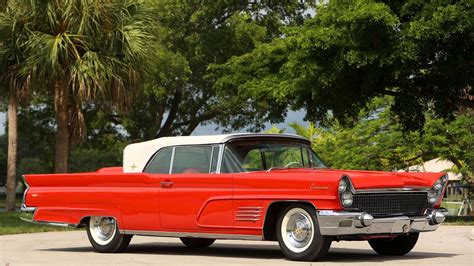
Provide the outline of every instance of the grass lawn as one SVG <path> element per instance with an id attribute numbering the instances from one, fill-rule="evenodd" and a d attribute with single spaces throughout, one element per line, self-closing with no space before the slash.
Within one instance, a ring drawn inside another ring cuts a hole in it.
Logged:
<path id="1" fill-rule="evenodd" d="M 0 235 L 13 234 L 29 233 L 42 232 L 56 231 L 60 231 L 77 230 L 73 228 L 58 227 L 56 226 L 50 226 L 40 225 L 20 220 L 20 213 L 16 212 L 11 212 L 7 213 L 3 212 L 0 215 Z"/>

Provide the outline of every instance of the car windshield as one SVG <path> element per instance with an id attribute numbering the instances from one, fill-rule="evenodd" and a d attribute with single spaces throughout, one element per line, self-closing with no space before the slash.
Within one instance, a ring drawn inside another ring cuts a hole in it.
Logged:
<path id="1" fill-rule="evenodd" d="M 322 161 L 310 148 L 307 144 L 295 141 L 269 140 L 262 141 L 262 140 L 244 141 L 237 141 L 229 143 L 225 146 L 222 173 L 232 173 L 258 171 L 278 169 L 295 168 L 324 168 L 326 167 Z"/>

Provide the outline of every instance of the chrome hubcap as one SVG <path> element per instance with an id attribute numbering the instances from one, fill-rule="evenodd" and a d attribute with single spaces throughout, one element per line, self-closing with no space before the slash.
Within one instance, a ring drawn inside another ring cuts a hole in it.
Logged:
<path id="1" fill-rule="evenodd" d="M 95 233 L 98 238 L 103 241 L 106 241 L 112 238 L 114 234 L 116 225 L 115 220 L 115 219 L 108 217 L 96 217 L 98 218 L 94 220 L 93 227 Z"/>
<path id="2" fill-rule="evenodd" d="M 311 224 L 310 219 L 306 214 L 297 212 L 293 214 L 289 217 L 288 222 L 286 226 L 286 233 L 287 239 L 289 244 L 296 248 L 302 248 L 306 246 L 310 243 L 313 231 L 312 222 Z"/>

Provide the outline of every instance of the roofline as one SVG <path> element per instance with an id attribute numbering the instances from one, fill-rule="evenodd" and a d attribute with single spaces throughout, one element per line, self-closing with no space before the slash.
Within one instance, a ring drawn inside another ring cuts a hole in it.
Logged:
<path id="1" fill-rule="evenodd" d="M 294 134 L 270 133 L 263 133 L 265 134 L 259 133 L 243 133 L 239 134 L 233 134 L 229 135 L 222 140 L 222 143 L 226 143 L 230 141 L 241 139 L 258 138 L 273 138 L 286 139 L 290 139 L 302 141 L 309 143 L 310 143 L 310 140 L 299 135 Z"/>

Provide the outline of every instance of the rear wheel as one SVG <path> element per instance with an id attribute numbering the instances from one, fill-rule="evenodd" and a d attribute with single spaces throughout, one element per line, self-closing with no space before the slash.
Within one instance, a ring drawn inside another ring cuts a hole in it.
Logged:
<path id="1" fill-rule="evenodd" d="M 328 251 L 332 241 L 331 237 L 322 236 L 320 232 L 317 217 L 314 209 L 304 204 L 292 204 L 283 209 L 277 221 L 277 231 L 276 233 L 278 242 L 282 251 L 287 258 L 291 260 L 306 261 L 313 261 L 322 258 Z"/>
<path id="2" fill-rule="evenodd" d="M 215 242 L 215 239 L 202 238 L 182 237 L 180 239 L 184 245 L 191 248 L 198 249 L 209 247 L 211 245 Z"/>
<path id="3" fill-rule="evenodd" d="M 86 226 L 88 238 L 90 242 L 96 251 L 103 253 L 112 253 L 123 252 L 128 246 L 130 242 L 133 235 L 121 235 L 118 229 L 118 225 L 116 219 L 112 217 L 105 217 L 95 216 L 90 218 L 88 226 Z"/>
<path id="4" fill-rule="evenodd" d="M 368 241 L 370 245 L 374 251 L 381 255 L 397 256 L 401 256 L 406 254 L 410 252 L 413 248 L 417 242 L 420 233 L 413 233 L 408 235 L 401 235 L 394 238 L 386 239 L 388 238 L 383 238 L 371 239 Z"/>

